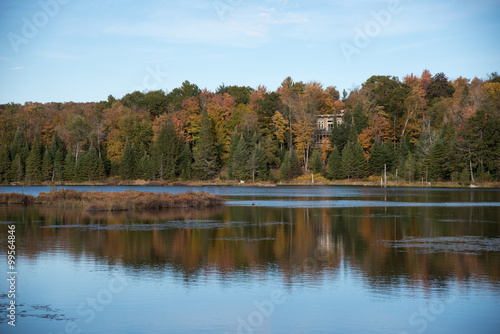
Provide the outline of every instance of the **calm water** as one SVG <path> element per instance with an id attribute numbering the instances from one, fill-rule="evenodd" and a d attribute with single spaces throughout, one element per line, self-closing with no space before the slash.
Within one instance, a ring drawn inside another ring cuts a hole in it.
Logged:
<path id="1" fill-rule="evenodd" d="M 132 214 L 91 213 L 53 208 L 0 207 L 0 271 L 3 277 L 0 286 L 0 333 L 396 333 L 500 333 L 500 190 L 415 189 L 391 189 L 352 187 L 286 187 L 266 188 L 244 187 L 66 187 L 81 190 L 123 191 L 128 190 L 179 192 L 201 190 L 225 196 L 228 204 L 225 208 L 202 210 L 178 210 Z M 16 225 L 16 328 L 7 325 L 8 290 L 7 273 L 8 225 Z M 0 192 L 22 192 L 36 195 L 48 187 L 0 187 Z"/>

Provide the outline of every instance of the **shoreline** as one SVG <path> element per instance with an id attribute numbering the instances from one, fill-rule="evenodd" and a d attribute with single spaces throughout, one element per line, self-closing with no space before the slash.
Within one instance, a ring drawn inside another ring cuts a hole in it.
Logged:
<path id="1" fill-rule="evenodd" d="M 222 186 L 249 187 L 266 187 L 289 186 L 349 186 L 399 188 L 445 188 L 478 189 L 500 189 L 500 182 L 477 182 L 473 185 L 469 184 L 460 184 L 459 182 L 445 181 L 428 182 L 416 181 L 400 181 L 388 180 L 386 186 L 379 181 L 362 179 L 358 180 L 342 180 L 330 181 L 323 178 L 319 178 L 313 182 L 302 177 L 298 179 L 284 182 L 260 181 L 253 182 L 249 181 L 209 180 L 202 181 L 188 180 L 179 180 L 175 181 L 161 180 L 153 181 L 139 180 L 126 180 L 110 179 L 102 181 L 68 182 L 62 181 L 52 182 L 48 181 L 39 183 L 23 182 L 12 182 L 8 184 L 0 184 L 0 186 L 44 186 L 53 187 L 76 186 L 139 186 L 162 187 L 172 186 L 183 187 Z"/>

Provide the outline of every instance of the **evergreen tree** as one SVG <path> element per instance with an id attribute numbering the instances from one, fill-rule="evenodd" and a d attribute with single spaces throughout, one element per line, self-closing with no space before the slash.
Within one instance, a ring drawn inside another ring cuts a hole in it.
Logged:
<path id="1" fill-rule="evenodd" d="M 358 141 L 353 143 L 352 147 L 354 159 L 354 163 L 355 171 L 353 177 L 358 178 L 365 178 L 368 170 L 368 166 L 365 154 L 364 153 L 363 149 L 360 143 Z"/>
<path id="2" fill-rule="evenodd" d="M 198 178 L 203 179 L 210 179 L 214 177 L 219 170 L 217 152 L 209 118 L 207 112 L 203 110 L 202 114 L 200 135 L 193 150 L 193 155 L 194 159 L 193 170 Z"/>
<path id="3" fill-rule="evenodd" d="M 239 132 L 235 132 L 232 136 L 231 139 L 229 151 L 229 158 L 227 166 L 228 168 L 228 172 L 229 178 L 233 178 L 237 175 L 232 171 L 234 170 L 235 160 L 235 155 L 237 148 L 241 135 Z"/>
<path id="4" fill-rule="evenodd" d="M 96 178 L 98 180 L 102 180 L 106 177 L 106 173 L 105 164 L 103 160 L 102 155 L 98 157 L 97 173 Z"/>
<path id="5" fill-rule="evenodd" d="M 409 138 L 410 137 L 406 136 L 401 138 L 399 142 L 395 151 L 394 164 L 395 169 L 397 168 L 400 172 L 404 167 L 404 165 L 410 154 L 410 147 Z"/>
<path id="6" fill-rule="evenodd" d="M 68 181 L 72 181 L 74 179 L 75 173 L 75 169 L 76 165 L 75 161 L 75 157 L 72 150 L 70 149 L 67 153 L 64 162 L 64 170 L 63 175 L 64 179 Z"/>
<path id="7" fill-rule="evenodd" d="M 353 147 L 353 143 L 348 143 L 342 152 L 342 162 L 341 162 L 343 174 L 349 179 L 353 177 L 356 172 L 355 159 Z"/>
<path id="8" fill-rule="evenodd" d="M 268 172 L 268 168 L 265 155 L 260 143 L 255 146 L 255 147 L 250 157 L 249 162 L 249 169 L 252 176 L 252 180 L 254 181 L 258 179 L 262 180 L 267 178 Z"/>
<path id="9" fill-rule="evenodd" d="M 365 129 L 368 127 L 368 118 L 362 109 L 362 103 L 360 102 L 359 101 L 353 111 L 353 120 L 355 129 L 358 134 L 359 134 Z"/>
<path id="10" fill-rule="evenodd" d="M 26 180 L 30 182 L 37 182 L 42 181 L 43 177 L 42 168 L 42 154 L 41 152 L 42 148 L 39 137 L 37 135 L 33 142 L 31 150 L 26 161 Z"/>
<path id="11" fill-rule="evenodd" d="M 85 160 L 83 163 L 83 169 L 86 180 L 87 178 L 90 182 L 91 181 L 99 179 L 99 157 L 97 151 L 93 145 L 91 145 L 89 149 L 86 153 L 85 156 Z"/>
<path id="12" fill-rule="evenodd" d="M 280 178 L 283 180 L 291 180 L 301 175 L 301 173 L 300 162 L 298 161 L 296 153 L 294 149 L 292 147 L 292 150 L 286 155 L 284 160 L 280 169 Z"/>
<path id="13" fill-rule="evenodd" d="M 376 139 L 372 147 L 369 162 L 369 169 L 370 173 L 377 175 L 381 175 L 382 174 L 384 170 L 384 166 L 387 162 L 387 159 L 385 151 L 383 145 L 381 145 L 379 140 L 377 139 Z"/>
<path id="14" fill-rule="evenodd" d="M 138 167 L 138 178 L 140 178 L 146 180 L 150 180 L 154 177 L 152 176 L 153 172 L 152 171 L 151 160 L 149 156 L 145 150 L 139 160 Z"/>
<path id="15" fill-rule="evenodd" d="M 50 156 L 53 162 L 55 162 L 56 156 L 58 151 L 61 151 L 63 156 L 67 155 L 66 154 L 66 146 L 64 142 L 60 137 L 57 131 L 55 131 L 52 137 L 50 149 Z"/>
<path id="16" fill-rule="evenodd" d="M 19 154 L 21 161 L 23 165 L 26 163 L 26 159 L 27 159 L 30 152 L 27 140 L 26 140 L 24 132 L 22 131 L 18 128 L 11 144 L 10 150 L 10 154 L 11 160 L 15 160 L 13 159 Z"/>
<path id="17" fill-rule="evenodd" d="M 179 175 L 179 161 L 182 154 L 183 146 L 184 146 L 182 142 L 178 137 L 175 131 L 173 124 L 169 121 L 167 121 L 160 132 L 157 141 L 155 142 L 153 151 L 154 157 L 153 157 L 156 174 L 160 179 L 172 179 Z"/>
<path id="18" fill-rule="evenodd" d="M 61 150 L 59 149 L 56 153 L 55 155 L 53 169 L 53 180 L 55 180 L 59 181 L 64 179 L 64 163 L 65 153 Z"/>
<path id="19" fill-rule="evenodd" d="M 338 180 L 343 178 L 342 169 L 342 160 L 340 155 L 336 146 L 335 146 L 329 156 L 328 160 L 326 173 L 326 177 L 331 180 Z"/>
<path id="20" fill-rule="evenodd" d="M 244 180 L 250 177 L 251 172 L 250 170 L 249 161 L 251 154 L 248 141 L 244 134 L 236 134 L 233 138 L 235 143 L 231 143 L 231 146 L 229 162 L 229 177 Z"/>
<path id="21" fill-rule="evenodd" d="M 463 163 L 462 165 L 463 156 L 460 155 L 457 149 L 457 141 L 454 124 L 450 122 L 441 129 L 439 137 L 431 148 L 428 161 L 429 177 L 434 180 L 445 180 L 458 179 L 458 171 L 462 169 Z"/>
<path id="22" fill-rule="evenodd" d="M 302 173 L 302 169 L 300 165 L 300 162 L 297 157 L 296 151 L 292 148 L 290 155 L 290 169 L 289 173 L 290 175 L 290 179 L 293 179 L 301 175 Z"/>
<path id="23" fill-rule="evenodd" d="M 470 168 L 466 166 L 462 171 L 460 175 L 459 180 L 460 184 L 467 185 L 471 184 Z"/>
<path id="24" fill-rule="evenodd" d="M 20 154 L 17 154 L 12 162 L 11 169 L 11 173 L 13 181 L 19 181 L 23 180 L 24 176 L 24 168 Z"/>
<path id="25" fill-rule="evenodd" d="M 317 174 L 321 173 L 323 168 L 323 164 L 321 160 L 321 154 L 319 150 L 314 150 L 310 164 L 310 168 L 312 172 Z"/>
<path id="26" fill-rule="evenodd" d="M 410 154 L 406 160 L 403 166 L 400 170 L 400 173 L 401 177 L 406 179 L 409 181 L 415 180 L 416 162 L 412 154 Z"/>
<path id="27" fill-rule="evenodd" d="M 0 182 L 10 181 L 11 179 L 11 160 L 9 156 L 9 151 L 6 145 L 1 145 L 0 148 Z"/>
<path id="28" fill-rule="evenodd" d="M 192 175 L 192 164 L 193 158 L 191 150 L 188 143 L 186 143 L 185 145 L 184 143 L 182 154 L 179 165 L 180 171 L 180 177 L 184 179 L 190 179 Z"/>
<path id="29" fill-rule="evenodd" d="M 349 141 L 349 139 L 351 132 L 353 118 L 351 113 L 348 109 L 344 114 L 342 118 L 342 123 L 337 125 L 337 122 L 334 122 L 332 130 L 330 139 L 332 147 L 336 146 L 339 150 L 339 154 L 342 154 L 343 149 Z"/>
<path id="30" fill-rule="evenodd" d="M 88 164 L 88 159 L 89 157 L 88 152 L 80 152 L 79 158 L 78 159 L 75 164 L 73 177 L 72 180 L 76 182 L 80 182 L 88 180 L 88 172 L 87 168 Z"/>
<path id="31" fill-rule="evenodd" d="M 290 155 L 286 153 L 285 158 L 284 158 L 279 171 L 281 181 L 282 180 L 289 180 L 290 178 Z"/>
<path id="32" fill-rule="evenodd" d="M 125 180 L 135 179 L 136 175 L 136 155 L 135 150 L 132 144 L 127 141 L 123 153 L 119 168 L 120 177 Z"/>
<path id="33" fill-rule="evenodd" d="M 355 127 L 351 126 L 349 132 L 348 138 L 348 142 L 353 143 L 358 142 L 358 134 Z"/>
<path id="34" fill-rule="evenodd" d="M 53 165 L 48 146 L 47 148 L 46 146 L 45 148 L 42 161 L 42 176 L 44 181 L 47 181 L 52 180 L 53 172 Z"/>
<path id="35" fill-rule="evenodd" d="M 395 154 L 394 145 L 392 140 L 388 140 L 388 141 L 382 144 L 383 152 L 383 153 L 385 157 L 385 163 L 387 166 L 387 171 L 389 171 L 393 170 L 393 166 L 395 165 Z"/>

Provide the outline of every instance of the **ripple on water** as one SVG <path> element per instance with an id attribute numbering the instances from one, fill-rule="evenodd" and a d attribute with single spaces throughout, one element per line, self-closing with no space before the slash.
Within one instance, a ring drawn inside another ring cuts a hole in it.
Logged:
<path id="1" fill-rule="evenodd" d="M 385 240 L 381 242 L 384 245 L 398 249 L 414 249 L 417 253 L 428 254 L 442 252 L 465 254 L 479 254 L 483 252 L 493 252 L 500 251 L 500 238 L 486 238 L 474 236 L 459 236 L 455 237 L 422 237 L 418 238 L 414 237 L 409 237 L 399 240 Z"/>

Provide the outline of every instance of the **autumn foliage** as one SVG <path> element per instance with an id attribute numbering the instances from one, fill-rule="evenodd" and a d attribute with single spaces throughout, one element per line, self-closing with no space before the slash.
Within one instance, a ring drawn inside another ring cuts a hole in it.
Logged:
<path id="1" fill-rule="evenodd" d="M 102 181 L 109 179 L 162 181 L 191 180 L 287 180 L 309 171 L 313 163 L 315 173 L 348 177 L 355 166 L 349 166 L 352 161 L 373 166 L 355 174 L 358 179 L 381 173 L 380 166 L 385 166 L 390 175 L 411 180 L 431 179 L 473 182 L 477 179 L 491 180 L 500 179 L 499 127 L 500 117 L 500 80 L 495 72 L 487 79 L 469 79 L 461 77 L 451 80 L 443 73 L 432 74 L 425 69 L 421 75 L 410 74 L 402 78 L 376 75 L 369 78 L 360 86 L 342 94 L 333 86 L 325 87 L 319 82 L 295 82 L 288 76 L 274 92 L 262 86 L 256 88 L 222 85 L 213 93 L 187 81 L 171 91 L 132 92 L 119 99 L 109 96 L 107 100 L 94 103 L 35 103 L 0 105 L 0 183 L 24 182 L 28 183 Z M 317 137 L 317 115 L 342 115 L 342 122 L 328 125 L 329 140 Z M 343 164 L 330 158 L 335 147 Z M 356 152 L 357 160 L 342 154 L 347 147 L 351 153 Z M 315 150 L 319 150 L 321 163 L 312 160 Z M 359 146 L 363 152 L 365 161 L 361 161 Z M 333 168 L 343 169 L 334 173 Z"/>

